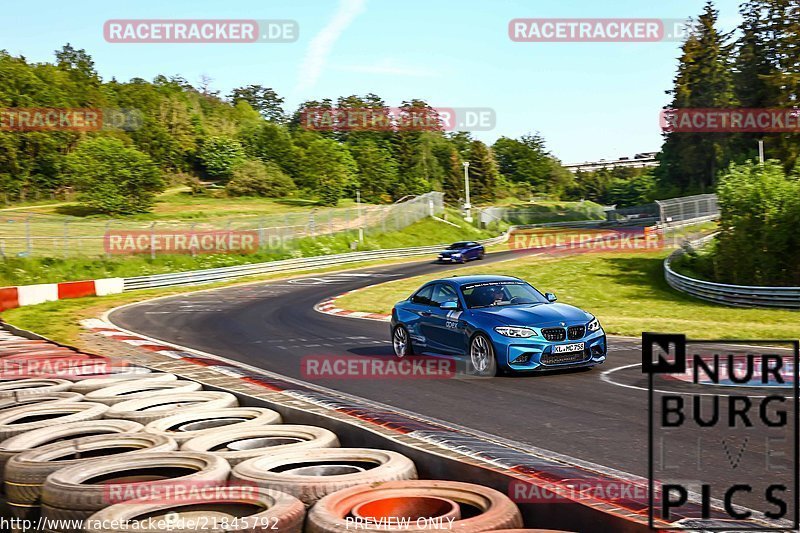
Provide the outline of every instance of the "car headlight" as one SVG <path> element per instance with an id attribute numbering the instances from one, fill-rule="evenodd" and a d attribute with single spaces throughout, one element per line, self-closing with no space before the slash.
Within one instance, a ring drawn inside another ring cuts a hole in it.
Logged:
<path id="1" fill-rule="evenodd" d="M 587 330 L 591 332 L 599 330 L 601 326 L 600 325 L 599 320 L 595 318 L 587 324 Z"/>
<path id="2" fill-rule="evenodd" d="M 498 327 L 494 328 L 496 332 L 504 336 L 518 338 L 526 338 L 538 335 L 533 329 L 522 327 L 510 327 L 506 326 L 504 327 Z"/>
<path id="3" fill-rule="evenodd" d="M 453 256 L 457 257 L 461 256 L 461 253 L 454 253 Z"/>

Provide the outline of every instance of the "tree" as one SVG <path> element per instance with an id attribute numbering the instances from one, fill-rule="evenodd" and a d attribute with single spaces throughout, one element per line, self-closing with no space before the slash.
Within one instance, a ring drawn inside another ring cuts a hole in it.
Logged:
<path id="1" fill-rule="evenodd" d="M 615 205 L 619 208 L 641 205 L 652 202 L 656 186 L 656 181 L 653 175 L 649 173 L 642 173 L 642 174 L 628 179 L 618 178 L 613 178 L 610 184 L 604 203 Z"/>
<path id="2" fill-rule="evenodd" d="M 294 148 L 292 138 L 288 131 L 284 126 L 269 122 L 263 122 L 242 131 L 239 136 L 245 149 L 249 156 L 257 158 L 264 162 L 272 162 L 280 166 L 283 171 L 291 175 L 295 175 L 297 171 L 296 159 L 294 155 Z"/>
<path id="3" fill-rule="evenodd" d="M 498 163 L 499 172 L 507 179 L 518 183 L 522 182 L 530 184 L 538 192 L 550 192 L 551 186 L 550 179 L 554 170 L 554 160 L 547 151 L 544 144 L 544 139 L 538 134 L 523 135 L 519 140 L 505 137 L 499 138 L 491 148 Z"/>
<path id="4" fill-rule="evenodd" d="M 78 145 L 77 149 L 66 157 L 66 171 L 80 193 L 80 202 L 105 214 L 120 215 L 147 212 L 152 206 L 155 199 L 155 193 L 162 191 L 164 186 L 160 171 L 147 155 L 113 138 L 91 138 L 85 140 Z"/>
<path id="5" fill-rule="evenodd" d="M 318 138 L 310 143 L 305 153 L 301 166 L 301 173 L 303 184 L 307 186 L 319 196 L 321 205 L 334 206 L 348 189 L 353 189 L 357 182 L 358 167 L 347 149 L 342 145 L 330 139 Z"/>
<path id="6" fill-rule="evenodd" d="M 231 179 L 226 186 L 226 192 L 231 196 L 255 196 L 279 198 L 292 194 L 296 189 L 295 185 L 291 178 L 283 172 L 279 166 L 274 163 L 249 160 L 236 166 L 233 171 Z"/>
<path id="7" fill-rule="evenodd" d="M 727 35 L 721 34 L 716 28 L 718 13 L 709 1 L 682 48 L 678 72 L 674 82 L 674 88 L 669 92 L 673 97 L 670 108 L 675 109 L 693 108 L 697 109 L 730 107 L 734 102 L 730 65 L 730 48 Z M 720 133 L 666 132 L 660 157 L 659 176 L 666 186 L 677 184 L 683 191 L 704 191 L 714 185 L 717 172 L 731 161 L 730 134 Z"/>
<path id="8" fill-rule="evenodd" d="M 229 96 L 234 103 L 239 100 L 244 100 L 254 109 L 258 111 L 266 120 L 277 123 L 282 123 L 286 121 L 286 116 L 283 107 L 284 99 L 280 97 L 272 88 L 264 87 L 260 85 L 249 85 L 244 87 L 235 88 Z"/>
<path id="9" fill-rule="evenodd" d="M 398 166 L 389 150 L 380 146 L 372 140 L 368 138 L 350 145 L 350 151 L 359 169 L 359 186 L 363 200 L 371 202 L 380 202 L 385 201 L 392 186 L 398 179 Z"/>
<path id="10" fill-rule="evenodd" d="M 227 180 L 231 177 L 233 169 L 236 165 L 244 161 L 246 156 L 243 147 L 239 142 L 233 139 L 225 137 L 212 137 L 204 142 L 199 153 L 199 159 L 203 166 L 204 171 L 207 177 L 214 180 Z"/>
<path id="11" fill-rule="evenodd" d="M 481 141 L 475 140 L 470 143 L 469 166 L 468 173 L 470 182 L 471 192 L 471 198 L 477 201 L 490 201 L 495 197 L 496 187 L 499 175 L 496 162 L 488 147 Z"/>

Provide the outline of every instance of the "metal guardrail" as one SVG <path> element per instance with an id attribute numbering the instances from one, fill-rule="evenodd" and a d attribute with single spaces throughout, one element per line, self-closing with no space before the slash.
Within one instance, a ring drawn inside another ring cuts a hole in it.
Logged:
<path id="1" fill-rule="evenodd" d="M 191 285 L 225 281 L 255 275 L 361 262 L 379 259 L 388 259 L 430 254 L 444 249 L 448 244 L 408 248 L 367 251 L 282 260 L 184 272 L 132 277 L 124 279 L 124 291 L 185 285 Z M 480 241 L 484 245 L 498 244 L 507 240 L 511 230 L 500 236 Z"/>
<path id="2" fill-rule="evenodd" d="M 674 271 L 669 264 L 685 252 L 682 248 L 672 253 L 664 262 L 664 271 L 665 279 L 672 288 L 703 300 L 738 307 L 760 307 L 771 308 L 800 309 L 800 287 L 778 287 L 733 285 L 716 283 L 692 278 Z M 705 244 L 715 237 L 716 233 L 691 242 L 691 246 L 699 247 Z"/>

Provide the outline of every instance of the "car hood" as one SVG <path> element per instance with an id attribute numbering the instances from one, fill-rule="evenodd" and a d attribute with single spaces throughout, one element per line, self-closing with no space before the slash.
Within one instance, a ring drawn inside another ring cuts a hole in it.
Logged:
<path id="1" fill-rule="evenodd" d="M 576 307 L 565 304 L 555 303 L 551 304 L 542 304 L 527 306 L 498 306 L 472 310 L 476 317 L 493 319 L 506 325 L 529 326 L 539 327 L 550 326 L 560 326 L 562 321 L 568 325 L 577 322 L 585 323 L 591 320 L 591 315 Z"/>
<path id="2" fill-rule="evenodd" d="M 442 250 L 439 255 L 450 255 L 454 254 L 463 253 L 467 250 L 465 249 L 459 249 L 455 250 L 445 249 L 447 250 Z"/>

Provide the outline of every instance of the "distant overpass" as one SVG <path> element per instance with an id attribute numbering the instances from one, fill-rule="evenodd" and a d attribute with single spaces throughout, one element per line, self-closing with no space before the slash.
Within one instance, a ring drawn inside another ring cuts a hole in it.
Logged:
<path id="1" fill-rule="evenodd" d="M 564 167 L 574 173 L 581 171 L 588 172 L 604 169 L 623 168 L 642 168 L 655 167 L 659 164 L 656 158 L 657 152 L 637 153 L 633 158 L 623 157 L 613 160 L 606 160 L 602 159 L 598 161 L 564 165 Z"/>

